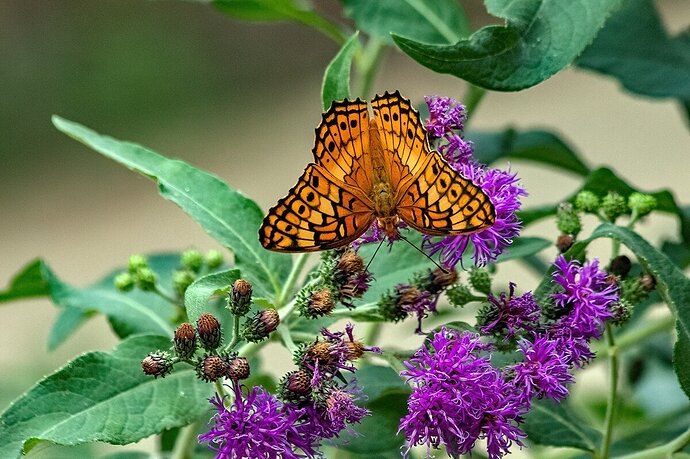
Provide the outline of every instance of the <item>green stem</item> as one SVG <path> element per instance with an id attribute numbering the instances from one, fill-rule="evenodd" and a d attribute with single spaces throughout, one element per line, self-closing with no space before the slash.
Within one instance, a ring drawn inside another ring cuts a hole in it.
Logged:
<path id="1" fill-rule="evenodd" d="M 231 342 L 226 346 L 226 351 L 232 351 L 237 345 L 241 341 L 240 330 L 240 319 L 237 315 L 233 315 L 233 334 Z"/>
<path id="2" fill-rule="evenodd" d="M 374 80 L 378 70 L 383 60 L 383 54 L 387 47 L 383 41 L 375 37 L 371 37 L 368 42 L 365 49 L 360 55 L 358 60 L 359 90 L 359 95 L 364 98 L 368 98 L 371 91 Z"/>
<path id="3" fill-rule="evenodd" d="M 617 339 L 615 348 L 619 352 L 638 345 L 648 338 L 662 332 L 666 332 L 672 329 L 675 323 L 675 318 L 671 315 L 658 320 L 647 322 L 645 326 L 641 326 L 631 330 L 624 334 L 620 335 Z M 596 353 L 598 357 L 609 355 L 609 347 L 604 347 L 600 349 L 596 349 Z"/>
<path id="4" fill-rule="evenodd" d="M 666 459 L 671 457 L 674 453 L 679 451 L 690 444 L 690 428 L 674 439 L 667 443 L 656 447 L 630 454 L 620 456 L 616 459 Z"/>
<path id="5" fill-rule="evenodd" d="M 225 397 L 227 394 L 223 385 L 220 379 L 219 379 L 214 382 L 216 388 L 216 392 L 222 397 Z"/>
<path id="6" fill-rule="evenodd" d="M 475 113 L 478 106 L 483 99 L 487 92 L 485 89 L 471 84 L 470 83 L 468 89 L 463 99 L 463 103 L 466 108 L 467 118 L 466 125 L 467 125 Z"/>
<path id="7" fill-rule="evenodd" d="M 279 326 L 277 330 L 280 336 L 283 343 L 290 353 L 293 354 L 297 350 L 297 346 L 294 342 L 290 332 L 289 327 L 285 326 Z"/>
<path id="8" fill-rule="evenodd" d="M 274 306 L 278 309 L 282 307 L 286 302 L 287 298 L 292 294 L 295 285 L 303 269 L 310 254 L 308 253 L 301 253 L 297 258 L 287 279 L 279 295 L 276 299 Z"/>
<path id="9" fill-rule="evenodd" d="M 601 457 L 605 459 L 609 457 L 613 431 L 615 408 L 617 401 L 618 380 L 619 372 L 619 360 L 618 356 L 619 352 L 615 342 L 611 325 L 608 322 L 605 326 L 605 333 L 608 346 L 609 372 L 609 389 L 607 399 L 607 406 L 604 427 L 604 436 L 602 440 Z"/>
<path id="10" fill-rule="evenodd" d="M 364 342 L 367 346 L 371 346 L 375 345 L 379 338 L 381 333 L 382 326 L 382 322 L 372 322 L 368 324 L 365 334 Z"/>
<path id="11" fill-rule="evenodd" d="M 358 306 L 354 310 L 347 308 L 340 308 L 333 311 L 330 315 L 336 317 L 348 317 L 354 315 L 362 314 L 371 313 L 377 312 L 379 308 L 377 303 L 366 303 L 366 304 Z"/>
<path id="12" fill-rule="evenodd" d="M 160 289 L 158 285 L 154 285 L 153 292 L 155 293 L 167 301 L 174 305 L 179 306 L 179 301 L 166 293 Z"/>
<path id="13" fill-rule="evenodd" d="M 197 443 L 197 439 L 196 435 L 197 429 L 197 425 L 195 421 L 193 423 L 181 428 L 175 441 L 175 445 L 169 459 L 188 459 L 192 458 L 192 453 L 194 448 Z"/>

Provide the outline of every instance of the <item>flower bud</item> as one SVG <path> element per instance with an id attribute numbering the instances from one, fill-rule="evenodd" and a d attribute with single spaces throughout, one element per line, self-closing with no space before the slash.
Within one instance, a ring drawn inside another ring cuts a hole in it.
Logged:
<path id="1" fill-rule="evenodd" d="M 338 362 L 338 357 L 333 352 L 333 344 L 325 341 L 316 341 L 307 346 L 305 351 L 304 360 L 316 363 L 318 361 L 320 366 L 327 365 L 333 365 Z"/>
<path id="2" fill-rule="evenodd" d="M 212 270 L 220 267 L 223 263 L 223 256 L 220 251 L 214 250 L 209 250 L 205 256 L 205 262 L 208 268 Z"/>
<path id="3" fill-rule="evenodd" d="M 197 373 L 198 378 L 208 382 L 213 382 L 226 375 L 227 371 L 227 363 L 222 357 L 215 355 L 207 355 L 200 359 L 199 359 L 195 368 Z"/>
<path id="4" fill-rule="evenodd" d="M 580 216 L 571 203 L 562 203 L 558 206 L 557 213 L 557 228 L 563 233 L 575 236 L 582 230 Z"/>
<path id="5" fill-rule="evenodd" d="M 598 211 L 600 204 L 599 198 L 591 191 L 583 190 L 576 195 L 575 200 L 575 207 L 579 210 L 590 213 L 595 213 Z"/>
<path id="6" fill-rule="evenodd" d="M 204 313 L 198 318 L 197 323 L 198 336 L 204 349 L 211 351 L 214 350 L 220 346 L 222 339 L 222 332 L 220 323 L 212 314 Z"/>
<path id="7" fill-rule="evenodd" d="M 175 352 L 180 359 L 187 359 L 192 357 L 196 350 L 196 333 L 193 326 L 188 323 L 180 324 L 175 331 L 173 340 Z"/>
<path id="8" fill-rule="evenodd" d="M 626 201 L 621 195 L 615 192 L 610 192 L 602 199 L 601 210 L 603 211 L 604 215 L 610 222 L 614 222 L 620 216 L 628 212 Z"/>
<path id="9" fill-rule="evenodd" d="M 181 263 L 183 267 L 195 273 L 199 273 L 203 264 L 203 256 L 199 251 L 195 250 L 188 250 L 183 252 L 181 256 Z"/>
<path id="10" fill-rule="evenodd" d="M 305 306 L 302 311 L 303 314 L 311 318 L 318 318 L 330 314 L 335 307 L 335 301 L 329 288 L 322 288 L 311 293 Z"/>
<path id="11" fill-rule="evenodd" d="M 446 295 L 451 304 L 455 307 L 463 307 L 474 299 L 474 295 L 473 295 L 468 287 L 464 285 L 460 284 L 452 287 L 446 291 Z"/>
<path id="12" fill-rule="evenodd" d="M 575 239 L 572 235 L 568 234 L 560 234 L 557 238 L 555 245 L 560 253 L 564 253 L 571 248 L 575 241 Z"/>
<path id="13" fill-rule="evenodd" d="M 272 332 L 276 330 L 280 322 L 279 313 L 274 309 L 269 308 L 257 312 L 253 317 L 246 320 L 242 331 L 242 335 L 246 341 L 253 342 L 259 342 L 265 339 Z"/>
<path id="14" fill-rule="evenodd" d="M 363 271 L 350 277 L 340 288 L 338 292 L 338 298 L 346 307 L 355 307 L 349 301 L 356 298 L 361 298 L 368 289 L 369 288 L 369 284 L 373 277 L 368 271 Z"/>
<path id="15" fill-rule="evenodd" d="M 190 271 L 186 270 L 179 270 L 173 272 L 172 280 L 175 290 L 179 297 L 184 297 L 187 288 L 194 282 L 195 278 L 194 274 Z"/>
<path id="16" fill-rule="evenodd" d="M 173 365 L 170 356 L 167 352 L 157 351 L 148 354 L 141 362 L 143 372 L 147 375 L 157 377 L 164 377 L 172 371 Z"/>
<path id="17" fill-rule="evenodd" d="M 292 371 L 288 373 L 281 378 L 279 391 L 281 399 L 294 404 L 299 404 L 307 399 L 312 390 L 312 374 L 303 369 L 302 370 Z"/>
<path id="18" fill-rule="evenodd" d="M 247 379 L 250 375 L 250 366 L 248 360 L 244 357 L 235 357 L 227 360 L 227 369 L 226 376 L 230 379 L 237 381 Z"/>
<path id="19" fill-rule="evenodd" d="M 626 277 L 629 273 L 631 269 L 632 265 L 631 260 L 627 256 L 623 255 L 619 255 L 612 260 L 610 266 L 609 270 L 614 274 L 622 278 Z"/>
<path id="20" fill-rule="evenodd" d="M 233 315 L 240 317 L 246 315 L 251 306 L 253 289 L 250 283 L 243 279 L 237 279 L 233 284 L 228 300 L 228 307 Z"/>
<path id="21" fill-rule="evenodd" d="M 648 214 L 657 207 L 657 201 L 655 197 L 651 195 L 637 192 L 633 192 L 628 198 L 628 204 L 629 208 L 639 216 L 644 216 Z"/>
<path id="22" fill-rule="evenodd" d="M 469 281 L 471 286 L 477 291 L 488 295 L 491 291 L 491 278 L 488 271 L 484 269 L 475 268 L 470 270 L 469 275 Z"/>
<path id="23" fill-rule="evenodd" d="M 455 269 L 447 271 L 437 267 L 437 268 L 428 271 L 428 275 L 421 283 L 421 288 L 432 294 L 436 294 L 442 291 L 446 288 L 456 283 L 458 278 L 457 272 Z"/>
<path id="24" fill-rule="evenodd" d="M 144 291 L 151 291 L 155 290 L 157 278 L 155 273 L 151 269 L 147 267 L 143 267 L 138 269 L 134 275 L 136 282 L 138 288 Z"/>
<path id="25" fill-rule="evenodd" d="M 614 316 L 609 319 L 611 323 L 615 325 L 620 326 L 627 322 L 631 316 L 633 311 L 634 307 L 633 305 L 624 300 L 621 300 L 610 306 L 611 313 L 612 312 Z"/>
<path id="26" fill-rule="evenodd" d="M 656 280 L 652 274 L 648 273 L 645 273 L 640 276 L 640 283 L 642 287 L 646 292 L 650 292 L 654 290 L 656 286 Z"/>
<path id="27" fill-rule="evenodd" d="M 148 268 L 148 262 L 146 258 L 142 255 L 138 254 L 134 254 L 129 257 L 128 264 L 128 271 L 133 274 L 143 268 Z"/>
<path id="28" fill-rule="evenodd" d="M 353 251 L 349 250 L 342 254 L 337 264 L 336 269 L 341 272 L 347 276 L 351 276 L 360 273 L 364 270 L 364 263 L 362 258 L 357 254 Z"/>
<path id="29" fill-rule="evenodd" d="M 122 272 L 115 277 L 114 282 L 115 287 L 119 290 L 125 292 L 130 291 L 134 288 L 135 284 L 135 280 L 133 276 L 128 272 Z"/>
<path id="30" fill-rule="evenodd" d="M 394 322 L 398 322 L 404 319 L 408 316 L 408 312 L 401 307 L 398 303 L 398 295 L 389 291 L 383 294 L 377 303 L 379 314 L 387 321 Z"/>

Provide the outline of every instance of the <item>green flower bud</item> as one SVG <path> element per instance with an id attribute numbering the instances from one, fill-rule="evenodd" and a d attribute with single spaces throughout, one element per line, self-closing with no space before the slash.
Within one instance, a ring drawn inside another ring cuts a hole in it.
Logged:
<path id="1" fill-rule="evenodd" d="M 129 257 L 128 264 L 128 271 L 133 274 L 137 273 L 141 269 L 148 268 L 148 262 L 146 258 L 142 255 L 138 254 L 134 254 Z"/>
<path id="2" fill-rule="evenodd" d="M 582 227 L 579 213 L 574 208 L 571 203 L 562 203 L 558 206 L 557 213 L 557 227 L 562 233 L 576 236 L 580 232 Z"/>
<path id="3" fill-rule="evenodd" d="M 114 280 L 114 284 L 117 289 L 121 291 L 130 291 L 134 288 L 135 284 L 135 280 L 133 276 L 128 272 L 122 272 L 116 276 Z"/>
<path id="4" fill-rule="evenodd" d="M 223 264 L 223 256 L 220 251 L 214 250 L 209 250 L 205 256 L 205 263 L 209 269 L 215 269 L 219 267 Z"/>
<path id="5" fill-rule="evenodd" d="M 649 293 L 641 281 L 641 278 L 629 278 L 621 281 L 620 286 L 619 297 L 628 304 L 634 305 L 642 301 L 648 297 Z"/>
<path id="6" fill-rule="evenodd" d="M 397 300 L 398 294 L 388 291 L 382 295 L 377 303 L 378 311 L 386 321 L 394 322 L 398 322 L 405 319 L 408 314 L 400 305 Z"/>
<path id="7" fill-rule="evenodd" d="M 601 210 L 603 211 L 604 215 L 610 222 L 614 222 L 620 216 L 628 212 L 627 204 L 625 198 L 615 192 L 610 192 L 602 199 Z"/>
<path id="8" fill-rule="evenodd" d="M 199 251 L 195 250 L 188 250 L 183 252 L 181 256 L 181 264 L 187 269 L 197 274 L 201 269 L 204 260 L 202 255 Z"/>
<path id="9" fill-rule="evenodd" d="M 450 303 L 455 307 L 463 307 L 472 301 L 473 301 L 474 297 L 471 291 L 466 285 L 462 284 L 458 284 L 446 290 L 446 295 Z"/>
<path id="10" fill-rule="evenodd" d="M 633 304 L 630 303 L 624 299 L 621 300 L 609 307 L 611 311 L 614 315 L 609 320 L 613 325 L 620 326 L 627 322 L 630 318 L 632 314 L 634 308 Z"/>
<path id="11" fill-rule="evenodd" d="M 628 204 L 629 208 L 639 216 L 644 216 L 648 214 L 657 207 L 657 201 L 655 197 L 651 195 L 635 192 L 629 196 L 628 200 Z"/>
<path id="12" fill-rule="evenodd" d="M 170 356 L 167 352 L 157 351 L 148 354 L 141 362 L 143 372 L 147 375 L 156 377 L 164 377 L 172 371 L 173 364 Z"/>
<path id="13" fill-rule="evenodd" d="M 579 210 L 585 212 L 591 213 L 595 213 L 598 211 L 600 204 L 599 198 L 591 191 L 583 190 L 576 195 L 575 200 L 575 207 Z"/>
<path id="14" fill-rule="evenodd" d="M 172 278 L 174 287 L 179 297 L 183 297 L 187 288 L 194 282 L 195 278 L 194 274 L 190 271 L 186 270 L 179 270 L 173 272 Z"/>
<path id="15" fill-rule="evenodd" d="M 469 273 L 469 281 L 471 286 L 477 291 L 488 295 L 491 291 L 491 278 L 489 273 L 486 269 L 476 268 L 472 268 Z"/>
<path id="16" fill-rule="evenodd" d="M 134 276 L 136 280 L 136 284 L 139 289 L 146 291 L 151 291 L 155 290 L 156 283 L 157 279 L 155 274 L 149 267 L 145 267 L 137 270 Z"/>

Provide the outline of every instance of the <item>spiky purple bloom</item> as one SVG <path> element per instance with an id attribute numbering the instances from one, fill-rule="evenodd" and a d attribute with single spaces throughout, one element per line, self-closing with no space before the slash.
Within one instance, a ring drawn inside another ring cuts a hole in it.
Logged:
<path id="1" fill-rule="evenodd" d="M 505 334 L 505 339 L 509 339 L 518 334 L 534 331 L 534 327 L 540 317 L 540 308 L 530 291 L 520 296 L 514 296 L 515 284 L 511 282 L 509 285 L 509 294 L 501 293 L 500 297 L 496 298 L 493 294 L 489 294 L 488 299 L 489 303 L 493 306 L 490 316 L 494 320 L 481 328 L 481 333 L 486 334 L 494 330 Z"/>
<path id="2" fill-rule="evenodd" d="M 564 355 L 559 346 L 559 342 L 542 335 L 534 338 L 533 342 L 523 340 L 519 343 L 519 347 L 524 356 L 523 361 L 509 367 L 509 373 L 513 374 L 513 382 L 515 386 L 520 388 L 526 400 L 547 397 L 559 402 L 569 394 L 567 384 L 574 383 L 574 377 L 569 371 L 570 365 L 568 356 Z"/>
<path id="3" fill-rule="evenodd" d="M 553 282 L 561 287 L 562 291 L 552 295 L 556 305 L 561 308 L 565 314 L 559 319 L 560 325 L 571 330 L 574 336 L 587 339 L 594 338 L 598 339 L 601 335 L 604 322 L 614 316 L 609 307 L 618 300 L 617 287 L 607 282 L 607 274 L 599 269 L 599 261 L 595 259 L 582 265 L 576 260 L 567 261 L 563 256 L 559 256 L 554 263 L 556 269 L 553 275 Z"/>
<path id="4" fill-rule="evenodd" d="M 472 143 L 466 140 L 462 137 L 462 133 L 467 116 L 465 106 L 452 98 L 444 97 L 434 97 L 426 96 L 425 100 L 429 108 L 429 117 L 425 124 L 426 128 L 431 139 L 439 139 L 438 146 L 438 151 L 452 163 L 463 162 L 467 162 L 471 159 L 473 152 Z"/>
<path id="5" fill-rule="evenodd" d="M 569 365 L 581 368 L 591 361 L 596 355 L 590 349 L 589 339 L 578 335 L 577 331 L 572 329 L 560 322 L 556 322 L 551 325 L 547 332 L 548 337 L 556 342 L 556 346 L 560 354 Z"/>
<path id="6" fill-rule="evenodd" d="M 405 457 L 413 446 L 426 445 L 428 455 L 431 449 L 444 445 L 451 456 L 470 452 L 477 440 L 487 438 L 489 458 L 499 458 L 506 454 L 513 442 L 521 446 L 525 433 L 518 427 L 529 406 L 521 399 L 519 391 L 510 383 L 506 381 L 500 371 L 492 367 L 488 356 L 479 356 L 480 352 L 489 350 L 491 346 L 481 343 L 478 335 L 467 332 L 462 333 L 443 327 L 404 364 L 407 369 L 401 373 L 414 389 L 408 400 L 408 413 L 401 421 L 399 431 L 404 431 L 408 446 Z"/>
<path id="7" fill-rule="evenodd" d="M 471 161 L 466 163 L 456 163 L 452 165 L 457 171 L 477 185 L 487 194 L 494 205 L 496 216 L 494 224 L 486 229 L 467 235 L 450 236 L 435 241 L 426 235 L 424 246 L 432 255 L 439 252 L 441 257 L 441 263 L 451 269 L 455 267 L 460 260 L 471 242 L 473 247 L 473 258 L 476 266 L 483 266 L 494 260 L 512 243 L 513 239 L 519 235 L 521 228 L 521 223 L 516 214 L 521 206 L 520 197 L 528 194 L 521 186 L 517 185 L 519 179 L 516 174 L 496 169 L 489 169 L 475 162 Z"/>
<path id="8" fill-rule="evenodd" d="M 199 436 L 199 443 L 206 442 L 215 453 L 217 458 L 230 459 L 240 458 L 293 459 L 318 456 L 314 446 L 317 441 L 316 437 L 306 435 L 299 418 L 304 414 L 302 410 L 288 409 L 279 400 L 259 386 L 254 386 L 247 395 L 243 395 L 239 383 L 233 385 L 235 397 L 232 403 L 226 407 L 223 398 L 217 395 L 209 400 L 217 411 L 212 420 L 213 425 L 208 432 Z"/>

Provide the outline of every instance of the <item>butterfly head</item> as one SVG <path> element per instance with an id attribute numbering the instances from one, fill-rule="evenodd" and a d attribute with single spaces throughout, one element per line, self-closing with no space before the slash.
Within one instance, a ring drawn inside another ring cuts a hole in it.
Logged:
<path id="1" fill-rule="evenodd" d="M 393 216 L 379 217 L 377 218 L 378 224 L 380 228 L 386 236 L 389 241 L 394 241 L 400 238 L 400 234 L 398 230 L 398 226 L 400 221 L 399 217 L 396 215 L 391 215 Z"/>

